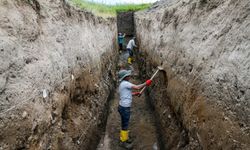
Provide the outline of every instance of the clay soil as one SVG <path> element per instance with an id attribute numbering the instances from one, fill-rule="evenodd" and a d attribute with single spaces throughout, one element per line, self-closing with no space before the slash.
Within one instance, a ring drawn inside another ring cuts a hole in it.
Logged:
<path id="1" fill-rule="evenodd" d="M 141 97 L 133 96 L 133 103 L 131 109 L 130 128 L 129 126 L 130 131 L 130 135 L 133 140 L 133 150 L 150 150 L 159 149 L 157 139 L 157 132 L 154 119 L 154 115 L 145 99 L 145 95 L 142 93 Z M 106 130 L 98 146 L 97 150 L 122 150 L 123 148 L 119 146 L 119 135 L 121 123 L 119 114 L 117 110 L 119 99 L 118 87 L 115 94 L 110 107 L 110 113 L 107 121 Z M 133 64 L 131 67 L 133 71 L 133 75 L 130 81 L 135 84 L 140 84 L 141 82 L 138 77 L 138 68 L 136 64 Z M 126 58 L 128 54 L 124 51 L 120 56 L 120 62 L 126 63 Z"/>

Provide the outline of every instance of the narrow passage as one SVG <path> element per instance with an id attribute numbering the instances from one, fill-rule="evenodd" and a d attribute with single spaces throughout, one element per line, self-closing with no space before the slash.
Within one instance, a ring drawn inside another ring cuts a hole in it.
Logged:
<path id="1" fill-rule="evenodd" d="M 153 113 L 147 103 L 145 99 L 145 95 L 143 93 L 140 97 L 134 96 L 131 109 L 131 115 L 129 127 L 130 132 L 129 134 L 133 141 L 133 150 L 157 150 L 158 146 L 156 130 L 154 117 Z M 118 85 L 116 91 L 114 98 L 111 103 L 109 116 L 107 121 L 106 130 L 98 146 L 97 150 L 122 150 L 125 149 L 119 146 L 119 134 L 121 127 L 121 123 L 120 116 L 117 110 L 119 100 Z M 138 67 L 135 62 L 130 67 L 133 71 L 130 81 L 135 84 L 143 83 L 139 79 L 138 75 L 139 73 Z M 126 59 L 128 54 L 127 52 L 123 52 L 120 56 L 120 63 L 126 63 L 127 61 Z"/>

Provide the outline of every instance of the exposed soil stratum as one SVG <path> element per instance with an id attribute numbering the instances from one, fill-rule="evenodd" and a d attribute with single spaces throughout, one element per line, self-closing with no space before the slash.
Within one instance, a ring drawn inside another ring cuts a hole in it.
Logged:
<path id="1" fill-rule="evenodd" d="M 158 80 L 159 84 L 148 92 L 152 99 L 152 103 L 156 109 L 161 127 L 163 140 L 167 149 L 249 149 L 250 145 L 250 47 L 250 1 L 246 0 L 166 0 L 156 4 L 149 10 L 136 13 L 135 18 L 136 30 L 138 39 L 140 46 L 142 67 L 145 73 L 151 74 L 151 69 L 158 65 L 162 65 L 165 70 L 165 74 L 162 78 Z M 167 90 L 162 90 L 162 86 L 167 87 Z"/>
<path id="2" fill-rule="evenodd" d="M 116 46 L 116 25 L 114 19 L 103 19 L 95 16 L 87 12 L 75 9 L 70 6 L 63 0 L 55 0 L 51 1 L 43 0 L 0 0 L 0 7 L 0 101 L 0 149 L 93 149 L 93 147 L 98 141 L 98 130 L 105 120 L 105 113 L 109 96 L 114 86 L 113 81 L 115 76 L 114 72 L 116 64 L 116 52 L 114 47 Z"/>
<path id="3" fill-rule="evenodd" d="M 119 133 L 119 115 L 116 111 L 118 96 L 115 89 L 117 81 L 117 66 L 119 57 L 117 47 L 117 22 L 115 18 L 103 19 L 83 10 L 71 6 L 67 0 L 0 0 L 0 150 L 17 149 L 38 149 L 73 150 L 77 149 L 86 150 L 96 149 L 99 143 L 100 149 L 118 149 Z M 159 72 L 152 84 L 141 98 L 135 98 L 131 121 L 131 133 L 135 140 L 135 149 L 151 149 L 155 144 L 159 149 L 198 150 L 214 150 L 218 149 L 233 150 L 237 149 L 248 150 L 250 146 L 250 0 L 162 0 L 152 5 L 150 9 L 132 14 L 134 18 L 134 28 L 132 33 L 136 33 L 136 44 L 140 46 L 135 52 L 137 64 L 133 65 L 138 76 L 133 81 L 138 83 L 151 77 L 158 65 L 165 69 Z M 106 137 L 99 141 L 104 132 Z M 108 145 L 104 144 L 108 138 Z M 110 111 L 109 119 L 106 118 Z M 114 95 L 114 100 L 110 102 Z M 112 122 L 115 117 L 116 121 Z"/>

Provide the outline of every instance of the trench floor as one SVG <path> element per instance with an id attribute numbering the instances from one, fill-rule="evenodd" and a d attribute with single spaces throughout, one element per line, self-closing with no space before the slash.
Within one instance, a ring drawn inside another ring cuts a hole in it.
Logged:
<path id="1" fill-rule="evenodd" d="M 143 93 L 140 97 L 134 96 L 132 105 L 131 110 L 131 115 L 129 127 L 130 131 L 130 136 L 133 141 L 133 150 L 155 150 L 159 149 L 157 139 L 157 132 L 154 119 L 154 115 L 145 99 L 145 95 Z M 117 110 L 118 106 L 119 98 L 118 89 L 117 87 L 114 98 L 111 103 L 110 110 L 107 122 L 105 133 L 103 133 L 102 137 L 98 146 L 97 150 L 122 150 L 125 149 L 119 146 L 119 135 L 121 123 L 120 116 Z M 138 67 L 135 62 L 131 67 L 133 71 L 133 75 L 130 81 L 135 84 L 142 84 L 138 77 Z M 120 56 L 120 62 L 126 63 L 126 59 L 128 55 L 125 51 Z"/>

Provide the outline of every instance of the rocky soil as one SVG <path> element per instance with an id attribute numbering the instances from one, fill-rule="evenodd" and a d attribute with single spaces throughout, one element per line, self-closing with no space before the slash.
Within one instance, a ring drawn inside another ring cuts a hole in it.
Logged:
<path id="1" fill-rule="evenodd" d="M 140 59 L 142 71 L 147 72 L 147 76 L 142 75 L 146 78 L 152 73 L 153 68 L 159 65 L 163 66 L 165 72 L 161 72 L 161 77 L 156 79 L 159 84 L 155 84 L 148 92 L 151 102 L 154 106 L 157 114 L 163 141 L 165 144 L 166 149 L 249 149 L 250 145 L 250 49 L 250 0 L 165 0 L 154 5 L 150 10 L 139 12 L 135 14 L 135 25 L 141 54 L 139 58 Z"/>
<path id="2" fill-rule="evenodd" d="M 107 107 L 107 102 L 111 95 L 114 85 L 114 74 L 117 53 L 115 49 L 116 43 L 116 21 L 112 19 L 105 20 L 94 16 L 87 12 L 81 11 L 71 7 L 63 0 L 55 0 L 51 1 L 43 0 L 1 0 L 0 3 L 0 116 L 0 149 L 93 149 L 98 142 L 99 132 L 105 122 Z"/>

